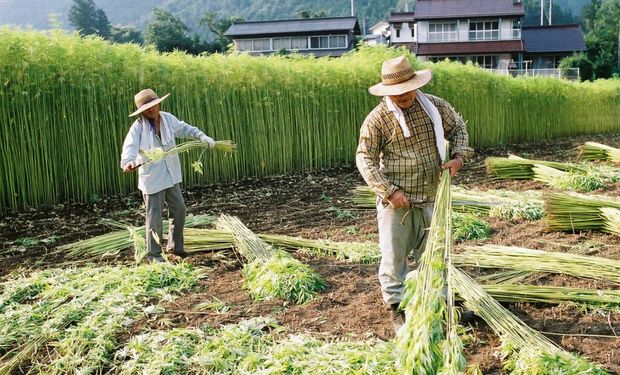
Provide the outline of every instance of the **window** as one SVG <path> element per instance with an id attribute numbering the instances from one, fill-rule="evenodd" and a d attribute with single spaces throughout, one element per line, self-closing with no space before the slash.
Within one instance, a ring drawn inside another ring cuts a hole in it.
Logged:
<path id="1" fill-rule="evenodd" d="M 520 39 L 521 37 L 521 20 L 519 19 L 514 19 L 512 25 L 512 39 Z"/>
<path id="2" fill-rule="evenodd" d="M 496 69 L 498 65 L 498 56 L 494 55 L 484 55 L 482 56 L 473 56 L 471 57 L 472 61 L 478 65 L 482 68 L 487 69 Z"/>
<path id="3" fill-rule="evenodd" d="M 333 49 L 342 48 L 347 48 L 347 39 L 346 35 L 332 35 L 328 36 L 310 36 L 310 49 L 325 49 L 329 48 Z"/>
<path id="4" fill-rule="evenodd" d="M 291 39 L 291 48 L 299 50 L 308 48 L 308 38 L 306 37 L 294 37 L 292 38 Z"/>
<path id="5" fill-rule="evenodd" d="M 329 36 L 329 47 L 332 48 L 346 48 L 346 36 L 344 35 L 337 35 L 335 36 Z"/>
<path id="6" fill-rule="evenodd" d="M 457 32 L 456 23 L 429 23 L 428 42 L 448 42 L 457 40 Z"/>
<path id="7" fill-rule="evenodd" d="M 499 21 L 477 21 L 475 22 L 470 22 L 469 27 L 469 40 L 499 40 Z"/>
<path id="8" fill-rule="evenodd" d="M 237 47 L 239 51 L 252 51 L 252 47 L 253 41 L 252 39 L 247 39 L 249 40 L 240 40 L 238 41 L 238 45 Z"/>
<path id="9" fill-rule="evenodd" d="M 253 46 L 252 50 L 255 51 L 267 51 L 271 50 L 271 40 L 269 39 L 256 39 L 254 40 L 253 41 Z"/>
<path id="10" fill-rule="evenodd" d="M 315 36 L 310 38 L 310 47 L 313 49 L 324 49 L 329 48 L 328 42 L 329 40 L 327 36 Z"/>
<path id="11" fill-rule="evenodd" d="M 413 23 L 409 23 L 408 25 L 410 29 L 411 37 L 414 38 L 415 36 L 415 24 Z"/>
<path id="12" fill-rule="evenodd" d="M 398 38 L 400 37 L 400 33 L 401 29 L 400 28 L 396 28 L 395 30 L 396 34 L 397 39 Z"/>
<path id="13" fill-rule="evenodd" d="M 274 38 L 273 41 L 273 49 L 277 51 L 283 49 L 291 50 L 291 38 Z"/>

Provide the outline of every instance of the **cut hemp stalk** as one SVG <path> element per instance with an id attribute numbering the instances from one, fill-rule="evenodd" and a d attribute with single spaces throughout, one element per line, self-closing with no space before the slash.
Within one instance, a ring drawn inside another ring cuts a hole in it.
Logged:
<path id="1" fill-rule="evenodd" d="M 306 303 L 316 296 L 319 292 L 325 289 L 326 284 L 319 274 L 284 251 L 272 247 L 248 229 L 238 218 L 227 215 L 221 215 L 217 221 L 217 228 L 232 233 L 236 250 L 246 261 L 243 271 L 245 277 L 244 286 L 254 300 L 267 300 L 275 298 L 280 298 L 299 304 Z"/>
<path id="2" fill-rule="evenodd" d="M 452 207 L 454 211 L 461 212 L 465 212 L 511 220 L 538 220 L 544 216 L 543 202 L 541 193 L 534 191 L 528 191 L 518 192 L 506 190 L 492 190 L 482 191 L 466 189 L 458 186 L 452 186 Z M 352 201 L 357 206 L 361 208 L 375 208 L 376 204 L 376 195 L 368 186 L 359 186 L 354 189 Z"/>
<path id="3" fill-rule="evenodd" d="M 548 252 L 523 248 L 494 245 L 486 245 L 482 246 L 466 246 L 464 252 L 453 255 L 452 259 L 454 266 L 468 266 L 486 268 L 505 268 L 526 271 L 533 271 L 555 273 L 560 273 L 577 277 L 593 279 L 620 284 L 620 261 L 601 257 L 555 252 Z"/>
<path id="4" fill-rule="evenodd" d="M 620 163 L 620 149 L 616 148 L 603 144 L 595 142 L 586 142 L 584 145 L 580 146 L 579 158 L 583 160 L 601 160 L 610 161 L 614 163 Z"/>
<path id="5" fill-rule="evenodd" d="M 192 166 L 196 172 L 202 174 L 202 163 L 200 160 L 204 152 L 210 148 L 209 144 L 198 140 L 194 140 L 192 141 L 187 141 L 175 146 L 170 149 L 165 151 L 161 148 L 156 148 L 148 150 L 141 150 L 141 155 L 147 159 L 144 164 L 153 162 L 157 162 L 168 156 L 178 154 L 192 150 L 203 150 L 197 160 L 192 163 Z M 220 141 L 215 141 L 213 149 L 227 153 L 234 153 L 236 150 L 236 144 L 229 140 L 224 140 Z"/>
<path id="6" fill-rule="evenodd" d="M 73 243 L 60 246 L 55 249 L 54 253 L 62 253 L 68 257 L 79 258 L 97 258 L 116 255 L 125 250 L 134 247 L 134 261 L 139 262 L 146 254 L 145 226 L 136 227 L 111 220 L 102 220 L 102 223 L 119 230 Z M 191 228 L 209 225 L 214 221 L 213 217 L 209 215 L 189 215 L 186 219 L 185 227 Z M 163 232 L 166 233 L 168 229 L 168 222 L 164 220 L 163 227 Z"/>
<path id="7" fill-rule="evenodd" d="M 454 296 L 450 283 L 446 279 L 446 263 L 450 262 L 452 244 L 450 178 L 449 170 L 445 170 L 442 175 L 435 201 L 435 207 L 428 236 L 418 269 L 408 274 L 404 287 L 404 297 L 401 305 L 406 313 L 406 322 L 397 333 L 396 343 L 398 363 L 405 374 L 458 374 L 465 367 L 465 358 L 463 354 L 463 345 L 457 331 L 458 314 L 454 308 Z"/>
<path id="8" fill-rule="evenodd" d="M 547 225 L 550 230 L 565 231 L 590 230 L 601 230 L 609 233 L 618 235 L 616 217 L 613 211 L 608 210 L 604 211 L 605 208 L 620 210 L 620 199 L 598 195 L 587 195 L 572 193 L 550 193 L 545 196 L 545 207 L 547 214 Z"/>
<path id="9" fill-rule="evenodd" d="M 609 374 L 598 365 L 589 362 L 585 359 L 567 352 L 545 337 L 525 324 L 513 314 L 503 307 L 478 284 L 466 274 L 449 264 L 449 275 L 458 294 L 463 298 L 465 306 L 473 311 L 487 322 L 492 329 L 499 335 L 502 342 L 500 350 L 506 368 L 511 374 L 518 375 L 543 374 Z"/>

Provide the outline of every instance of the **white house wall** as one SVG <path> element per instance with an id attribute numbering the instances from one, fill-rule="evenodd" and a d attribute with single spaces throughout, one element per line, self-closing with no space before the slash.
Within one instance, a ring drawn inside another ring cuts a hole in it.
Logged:
<path id="1" fill-rule="evenodd" d="M 392 25 L 390 25 L 390 39 L 392 43 L 408 43 L 415 42 L 417 38 L 418 31 L 415 23 L 414 26 L 414 31 L 413 35 L 409 26 L 409 23 L 406 22 L 402 22 L 400 30 L 400 37 L 396 37 L 396 28 Z"/>
<path id="2" fill-rule="evenodd" d="M 428 42 L 428 22 L 426 21 L 421 21 L 416 23 L 418 32 L 417 37 L 419 43 L 424 43 Z"/>

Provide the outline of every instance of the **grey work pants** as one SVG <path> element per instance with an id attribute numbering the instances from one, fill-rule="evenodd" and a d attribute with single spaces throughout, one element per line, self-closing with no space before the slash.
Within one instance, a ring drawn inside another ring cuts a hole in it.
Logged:
<path id="1" fill-rule="evenodd" d="M 425 204 L 418 207 L 412 207 L 411 212 L 407 213 L 408 209 L 403 208 L 395 209 L 382 203 L 381 199 L 377 199 L 377 214 L 380 250 L 382 255 L 378 274 L 383 298 L 386 304 L 400 303 L 403 298 L 403 284 L 409 269 L 407 262 L 407 256 L 412 251 L 417 266 L 423 252 L 427 236 L 428 228 L 430 227 L 434 208 L 434 204 Z"/>
<path id="2" fill-rule="evenodd" d="M 162 214 L 164 202 L 167 202 L 169 214 L 169 231 L 167 248 L 176 253 L 180 253 L 184 251 L 183 244 L 183 229 L 185 224 L 186 208 L 179 184 L 176 184 L 172 187 L 153 194 L 143 194 L 146 208 L 146 241 L 148 254 L 147 255 L 147 260 L 163 260 L 161 250 L 161 245 L 163 238 L 163 227 Z"/>

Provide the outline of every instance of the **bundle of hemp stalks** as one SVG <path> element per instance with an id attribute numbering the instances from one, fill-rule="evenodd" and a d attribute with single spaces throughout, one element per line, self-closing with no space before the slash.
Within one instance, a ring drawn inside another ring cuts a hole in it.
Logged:
<path id="1" fill-rule="evenodd" d="M 620 149 L 616 148 L 603 144 L 595 142 L 586 142 L 584 145 L 580 146 L 579 158 L 583 160 L 599 160 L 610 161 L 614 163 L 620 163 Z"/>
<path id="2" fill-rule="evenodd" d="M 549 193 L 544 196 L 545 204 L 545 209 L 547 213 L 547 226 L 550 230 L 563 231 L 598 230 L 613 234 L 618 235 L 618 224 L 616 220 L 615 211 L 605 210 L 606 208 L 620 210 L 620 199 L 598 195 L 586 195 L 574 193 Z"/>
<path id="3" fill-rule="evenodd" d="M 505 190 L 491 190 L 483 191 L 466 189 L 458 186 L 452 186 L 452 207 L 454 211 L 461 212 L 466 212 L 509 220 L 538 220 L 544 216 L 543 202 L 541 193 L 534 191 L 528 191 L 520 192 Z M 359 208 L 375 208 L 376 202 L 376 195 L 368 186 L 357 186 L 353 192 L 353 201 Z"/>
<path id="4" fill-rule="evenodd" d="M 353 263 L 375 263 L 380 259 L 381 254 L 377 243 L 339 242 L 321 239 L 316 240 L 273 234 L 260 234 L 256 234 L 260 239 L 273 246 L 300 252 L 312 256 L 326 256 Z M 185 237 L 185 248 L 187 252 L 192 253 L 207 251 L 214 251 L 233 248 L 234 238 L 232 233 L 224 230 L 202 229 L 186 229 L 184 233 Z"/>
<path id="5" fill-rule="evenodd" d="M 157 148 L 143 151 L 140 153 L 148 159 L 147 163 L 152 162 L 157 162 L 168 156 L 185 152 L 192 150 L 204 150 L 209 149 L 209 144 L 198 140 L 184 142 L 170 149 L 165 151 L 161 148 Z M 236 151 L 236 144 L 229 140 L 224 140 L 220 141 L 215 141 L 213 149 L 227 153 L 232 153 Z"/>
<path id="6" fill-rule="evenodd" d="M 482 246 L 466 246 L 463 253 L 453 255 L 452 261 L 455 266 L 466 266 L 486 268 L 503 268 L 530 271 L 557 273 L 578 277 L 598 280 L 620 284 L 620 261 L 601 257 L 555 252 L 549 252 L 524 248 L 495 245 L 486 245 Z"/>
<path id="7" fill-rule="evenodd" d="M 507 158 L 487 158 L 485 162 L 487 166 L 487 171 L 489 175 L 496 179 L 531 179 L 543 182 L 554 188 L 566 190 L 570 190 L 582 192 L 588 192 L 606 187 L 608 183 L 614 183 L 620 181 L 620 171 L 606 166 L 580 165 L 569 163 L 552 162 L 546 161 L 526 159 L 511 155 Z"/>
<path id="8" fill-rule="evenodd" d="M 542 165 L 562 171 L 566 172 L 571 171 L 585 172 L 585 168 L 574 164 L 549 161 L 525 159 L 514 155 L 509 155 L 509 158 L 497 157 L 489 157 L 485 159 L 486 166 L 488 175 L 495 179 L 533 179 L 535 174 L 533 170 L 533 165 Z"/>
<path id="9" fill-rule="evenodd" d="M 530 327 L 509 311 L 503 307 L 478 284 L 462 271 L 449 264 L 448 273 L 458 294 L 463 298 L 465 306 L 486 321 L 501 339 L 500 353 L 506 370 L 513 374 L 609 374 L 601 366 L 589 362 L 585 359 L 564 350 L 548 339 Z"/>
<path id="10" fill-rule="evenodd" d="M 62 253 L 68 257 L 84 259 L 85 258 L 99 258 L 118 255 L 122 251 L 134 247 L 134 258 L 137 263 L 146 255 L 146 244 L 145 239 L 146 233 L 145 226 L 133 226 L 110 220 L 102 220 L 101 223 L 119 230 L 73 243 L 60 246 L 55 249 L 54 253 Z M 209 215 L 188 215 L 185 223 L 185 227 L 190 228 L 205 226 L 211 224 L 215 219 Z M 168 222 L 163 222 L 163 233 L 167 236 L 168 226 Z"/>
<path id="11" fill-rule="evenodd" d="M 272 247 L 248 229 L 238 218 L 227 215 L 221 215 L 216 223 L 218 229 L 232 233 L 236 250 L 245 261 L 243 272 L 245 278 L 244 287 L 254 300 L 267 300 L 275 298 L 284 299 L 301 305 L 311 300 L 321 291 L 325 289 L 326 284 L 320 275 L 308 266 L 303 264 L 285 251 Z"/>
<path id="12" fill-rule="evenodd" d="M 449 171 L 444 170 L 435 200 L 435 208 L 424 251 L 418 269 L 408 274 L 404 286 L 404 296 L 401 306 L 405 310 L 406 322 L 397 333 L 396 341 L 398 364 L 405 374 L 459 374 L 465 365 L 462 342 L 457 333 L 458 314 L 454 308 L 454 296 L 451 284 L 445 279 L 446 263 L 450 262 L 452 244 L 450 178 Z"/>
<path id="13" fill-rule="evenodd" d="M 502 302 L 535 302 L 551 304 L 559 304 L 565 302 L 573 302 L 584 306 L 596 308 L 598 310 L 620 311 L 620 290 L 607 289 L 609 290 L 550 286 L 519 284 L 486 284 L 482 286 L 485 291 L 495 299 Z"/>

